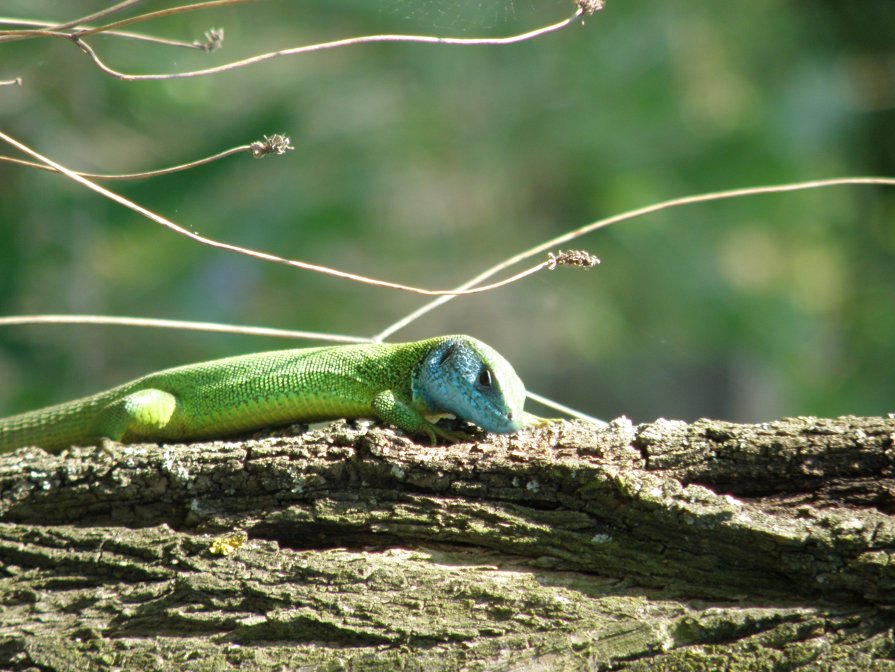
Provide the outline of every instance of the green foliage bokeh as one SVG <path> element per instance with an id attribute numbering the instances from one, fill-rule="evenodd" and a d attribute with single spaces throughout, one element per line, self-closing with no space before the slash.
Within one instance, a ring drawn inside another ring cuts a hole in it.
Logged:
<path id="1" fill-rule="evenodd" d="M 242 156 L 167 177 L 110 185 L 112 189 L 202 235 L 346 270 L 428 287 L 451 287 L 503 258 L 581 224 L 657 201 L 707 191 L 845 175 L 895 175 L 895 8 L 890 0 L 869 0 L 846 8 L 835 2 L 608 2 L 605 10 L 577 26 L 528 42 L 498 48 L 376 44 L 280 59 L 213 77 L 129 84 L 106 77 L 64 39 L 0 44 L 0 79 L 22 76 L 23 87 L 0 87 L 0 120 L 5 131 L 71 168 L 109 173 L 142 170 L 190 160 L 278 131 L 292 136 L 295 152 L 258 161 Z M 395 336 L 403 340 L 456 331 L 480 336 L 508 356 L 531 389 L 600 417 L 766 420 L 785 415 L 881 414 L 895 408 L 895 191 L 882 187 L 837 188 L 692 206 L 611 227 L 574 243 L 599 255 L 604 263 L 589 273 L 560 270 L 484 295 L 454 301 Z M 58 176 L 0 163 L 0 314 L 89 313 L 214 321 L 370 335 L 425 301 L 199 247 Z M 297 45 L 370 33 L 509 34 L 561 19 L 573 10 L 564 2 L 475 0 L 400 2 L 272 0 L 159 20 L 139 30 L 189 40 L 218 25 L 226 28 L 225 48 L 211 55 L 98 37 L 91 43 L 110 64 L 128 72 L 174 72 Z M 247 337 L 116 328 L 57 326 L 0 329 L 0 416 L 88 393 L 155 369 L 242 352 L 302 345 Z M 62 21 L 97 10 L 101 2 L 20 0 L 4 3 L 6 16 Z"/>

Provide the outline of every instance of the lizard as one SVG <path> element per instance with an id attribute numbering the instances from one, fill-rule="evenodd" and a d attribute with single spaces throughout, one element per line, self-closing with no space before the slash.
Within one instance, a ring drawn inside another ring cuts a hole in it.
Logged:
<path id="1" fill-rule="evenodd" d="M 369 418 L 391 424 L 408 433 L 425 436 L 434 444 L 437 438 L 456 443 L 463 436 L 438 426 L 429 418 L 446 413 L 473 423 L 490 433 L 511 433 L 544 420 L 524 412 L 525 387 L 509 362 L 492 348 L 471 336 L 451 335 L 404 343 L 368 343 L 281 350 L 236 356 L 163 370 L 84 398 L 0 419 L 0 453 L 34 445 L 57 453 L 74 445 L 92 445 L 107 439 L 127 443 L 215 439 L 274 426 L 342 418 Z"/>

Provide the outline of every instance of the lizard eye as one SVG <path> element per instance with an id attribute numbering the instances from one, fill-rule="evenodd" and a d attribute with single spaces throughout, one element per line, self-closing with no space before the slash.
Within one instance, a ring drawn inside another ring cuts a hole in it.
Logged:
<path id="1" fill-rule="evenodd" d="M 478 376 L 478 384 L 483 387 L 491 387 L 492 383 L 492 374 L 488 368 L 482 368 Z"/>

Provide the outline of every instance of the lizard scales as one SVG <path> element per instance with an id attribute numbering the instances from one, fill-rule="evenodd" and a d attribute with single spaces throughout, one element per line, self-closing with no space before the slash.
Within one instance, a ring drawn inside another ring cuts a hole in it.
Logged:
<path id="1" fill-rule="evenodd" d="M 507 433 L 517 430 L 534 419 L 523 411 L 525 388 L 510 364 L 490 347 L 470 336 L 441 336 L 411 343 L 371 343 L 285 350 L 244 355 L 182 366 L 153 373 L 98 394 L 0 420 L 0 453 L 33 444 L 54 452 L 77 444 L 93 444 L 105 438 L 127 442 L 211 439 L 289 423 L 340 418 L 375 418 L 412 433 L 456 441 L 459 437 L 427 420 L 426 416 L 448 412 L 492 432 Z"/>

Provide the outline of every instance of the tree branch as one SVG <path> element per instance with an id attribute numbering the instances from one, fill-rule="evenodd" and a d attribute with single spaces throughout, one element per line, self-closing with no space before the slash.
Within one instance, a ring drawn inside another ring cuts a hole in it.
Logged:
<path id="1" fill-rule="evenodd" d="M 603 430 L 584 423 L 557 423 L 545 429 L 507 437 L 483 436 L 459 446 L 419 446 L 390 429 L 337 423 L 324 429 L 209 444 L 78 448 L 56 457 L 35 448 L 0 457 L 0 556 L 6 573 L 0 581 L 0 658 L 45 666 L 62 644 L 89 665 L 102 658 L 128 668 L 156 659 L 155 669 L 173 669 L 191 655 L 220 667 L 345 663 L 450 670 L 473 663 L 492 666 L 511 654 L 517 665 L 613 663 L 622 669 L 737 654 L 754 664 L 796 659 L 810 648 L 822 663 L 847 654 L 869 662 L 891 651 L 888 627 L 895 575 L 891 489 L 895 420 L 879 418 L 787 419 L 758 426 L 705 421 L 689 424 L 663 421 L 635 427 L 622 418 Z"/>

